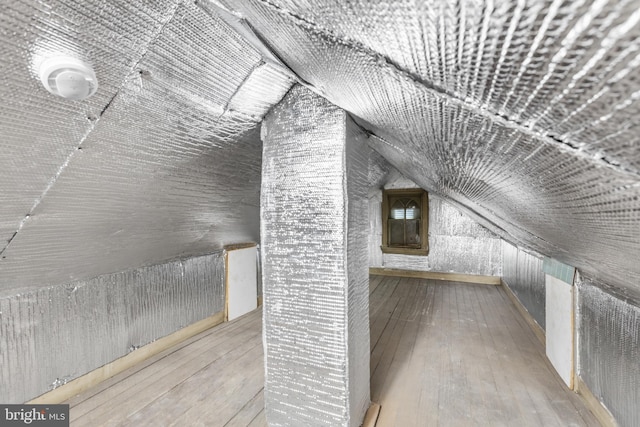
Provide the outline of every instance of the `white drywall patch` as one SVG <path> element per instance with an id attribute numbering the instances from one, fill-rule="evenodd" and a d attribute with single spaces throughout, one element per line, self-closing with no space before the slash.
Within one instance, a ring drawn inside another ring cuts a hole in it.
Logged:
<path id="1" fill-rule="evenodd" d="M 547 356 L 558 373 L 569 388 L 573 388 L 573 286 L 546 273 L 545 283 L 546 293 L 546 352 Z"/>
<path id="2" fill-rule="evenodd" d="M 249 312 L 257 308 L 257 277 L 256 246 L 247 248 L 228 250 L 227 255 L 227 312 L 228 320 L 232 320 Z"/>

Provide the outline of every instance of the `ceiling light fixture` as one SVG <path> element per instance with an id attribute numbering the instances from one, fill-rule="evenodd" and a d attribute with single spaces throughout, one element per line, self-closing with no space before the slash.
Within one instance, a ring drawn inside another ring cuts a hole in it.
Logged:
<path id="1" fill-rule="evenodd" d="M 96 76 L 91 66 L 81 60 L 71 57 L 61 56 L 45 59 L 39 67 L 39 76 L 42 83 L 47 90 L 51 93 L 64 98 L 74 100 L 82 100 L 91 96 L 96 92 L 98 85 Z"/>

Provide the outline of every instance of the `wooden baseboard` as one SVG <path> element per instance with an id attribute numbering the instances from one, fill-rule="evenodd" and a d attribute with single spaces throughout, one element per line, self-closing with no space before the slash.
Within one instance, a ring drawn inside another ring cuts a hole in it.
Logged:
<path id="1" fill-rule="evenodd" d="M 370 406 L 367 411 L 361 427 L 375 427 L 380 411 L 381 407 L 378 403 L 371 402 Z"/>
<path id="2" fill-rule="evenodd" d="M 519 312 L 533 331 L 536 336 L 543 346 L 546 349 L 546 336 L 545 332 L 539 324 L 535 320 L 528 311 L 509 287 L 507 283 L 501 280 L 501 283 L 507 294 L 516 307 Z"/>
<path id="3" fill-rule="evenodd" d="M 578 375 L 574 375 L 574 380 L 575 392 L 579 394 L 585 401 L 589 409 L 602 425 L 604 427 L 618 427 L 618 424 L 615 419 L 609 411 L 591 391 Z"/>
<path id="4" fill-rule="evenodd" d="M 420 278 L 444 281 L 451 281 L 468 283 L 492 285 L 501 285 L 501 278 L 497 276 L 490 276 L 465 274 L 442 272 L 409 270 L 387 268 L 369 267 L 369 274 L 373 275 L 392 276 L 401 277 Z"/>
<path id="5" fill-rule="evenodd" d="M 223 322 L 224 312 L 220 312 L 195 323 L 137 349 L 130 353 L 69 382 L 28 402 L 30 404 L 56 404 L 61 403 L 132 367 L 141 362 L 202 332 Z"/>

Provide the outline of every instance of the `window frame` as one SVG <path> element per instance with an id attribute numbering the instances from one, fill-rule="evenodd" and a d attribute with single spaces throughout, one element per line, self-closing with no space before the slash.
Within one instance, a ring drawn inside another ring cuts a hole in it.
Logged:
<path id="1" fill-rule="evenodd" d="M 410 189 L 383 189 L 382 206 L 382 244 L 380 247 L 383 253 L 412 255 L 427 256 L 429 253 L 428 230 L 428 192 L 420 188 L 412 188 Z M 390 214 L 390 199 L 395 198 L 400 196 L 420 198 L 420 235 L 421 247 L 417 248 L 397 247 L 389 246 L 389 237 L 388 222 Z"/>

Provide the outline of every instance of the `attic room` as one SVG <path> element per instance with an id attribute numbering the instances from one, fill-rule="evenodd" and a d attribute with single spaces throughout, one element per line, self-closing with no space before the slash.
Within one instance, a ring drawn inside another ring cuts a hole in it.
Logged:
<path id="1" fill-rule="evenodd" d="M 640 426 L 640 0 L 397 1 L 211 0 L 10 1 L 0 4 L 1 101 L 0 120 L 0 425 L 145 426 Z"/>

